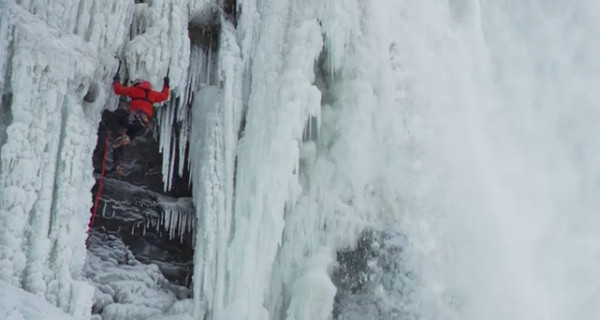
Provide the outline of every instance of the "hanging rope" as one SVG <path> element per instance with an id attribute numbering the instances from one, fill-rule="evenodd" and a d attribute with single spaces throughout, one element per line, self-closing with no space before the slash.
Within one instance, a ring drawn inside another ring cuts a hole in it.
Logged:
<path id="1" fill-rule="evenodd" d="M 98 187 L 94 203 L 92 210 L 92 214 L 90 222 L 88 228 L 88 236 L 91 231 L 93 225 L 97 210 L 100 197 L 105 169 L 105 165 L 106 159 L 109 140 L 109 134 L 107 133 L 106 135 L 103 154 L 101 170 Z"/>

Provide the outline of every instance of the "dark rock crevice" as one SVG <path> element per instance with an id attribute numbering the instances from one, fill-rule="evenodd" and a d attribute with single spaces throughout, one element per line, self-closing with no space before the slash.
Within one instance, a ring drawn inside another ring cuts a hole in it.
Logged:
<path id="1" fill-rule="evenodd" d="M 111 232 L 120 235 L 121 239 L 130 249 L 136 258 L 143 263 L 152 263 L 158 265 L 166 278 L 179 285 L 189 286 L 193 267 L 194 213 L 188 184 L 179 180 L 175 181 L 173 190 L 169 192 L 162 192 L 161 159 L 156 142 L 150 135 L 136 140 L 124 151 L 125 159 L 131 170 L 128 176 L 119 177 L 113 173 L 109 173 L 105 176 L 93 228 L 100 232 Z M 187 230 L 179 230 L 174 238 L 165 221 L 168 209 L 179 213 L 179 219 L 187 219 Z M 99 143 L 96 149 L 94 161 L 98 179 L 104 148 L 104 134 L 99 134 Z M 112 151 L 107 149 L 106 169 L 112 167 Z M 91 192 L 96 195 L 98 183 Z"/>
<path id="2" fill-rule="evenodd" d="M 189 286 L 191 282 L 193 263 L 194 230 L 177 230 L 177 235 L 173 237 L 173 231 L 165 221 L 169 219 L 186 219 L 187 227 L 195 227 L 195 212 L 192 205 L 190 175 L 187 164 L 183 170 L 183 175 L 174 174 L 171 187 L 167 192 L 163 191 L 163 158 L 159 151 L 159 146 L 154 132 L 149 132 L 133 140 L 131 144 L 123 148 L 123 157 L 126 164 L 126 176 L 118 176 L 109 170 L 114 167 L 112 144 L 120 128 L 110 123 L 111 111 L 106 111 L 98 132 L 97 146 L 94 152 L 93 162 L 97 180 L 101 171 L 105 143 L 108 135 L 108 146 L 105 166 L 107 171 L 94 224 L 94 231 L 118 235 L 139 262 L 157 264 L 165 277 L 176 284 Z M 191 44 L 190 68 L 184 96 L 173 96 L 167 104 L 167 108 L 186 107 L 187 119 L 191 119 L 191 108 L 194 102 L 194 94 L 205 85 L 217 85 L 218 48 L 220 28 L 218 16 L 224 12 L 231 15 L 235 2 L 227 1 L 225 11 L 208 8 L 193 18 L 188 25 L 188 32 Z M 190 130 L 188 123 L 174 119 L 172 123 L 161 123 L 171 127 L 173 139 L 171 148 L 179 151 L 180 137 Z M 180 155 L 177 151 L 173 159 L 174 173 L 179 172 Z M 139 26 L 139 32 L 143 32 L 143 21 L 133 21 L 133 25 Z M 120 109 L 126 109 L 128 101 L 122 97 Z M 184 154 L 186 158 L 182 163 L 187 163 L 189 145 L 185 145 Z M 168 215 L 172 207 L 175 213 L 172 217 Z M 97 183 L 92 192 L 95 196 L 98 187 Z"/>

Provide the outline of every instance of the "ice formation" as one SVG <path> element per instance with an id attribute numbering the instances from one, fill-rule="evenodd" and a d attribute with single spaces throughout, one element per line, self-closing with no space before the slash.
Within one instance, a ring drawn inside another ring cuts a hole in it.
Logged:
<path id="1" fill-rule="evenodd" d="M 74 315 L 84 316 L 89 314 L 92 288 L 82 280 L 80 272 L 85 260 L 84 230 L 89 217 L 89 191 L 94 182 L 91 173 L 91 155 L 95 142 L 95 127 L 98 122 L 101 103 L 84 103 L 82 99 L 93 81 L 103 79 L 107 73 L 103 52 L 117 49 L 125 27 L 121 19 L 122 28 L 100 28 L 108 24 L 103 14 L 121 10 L 125 19 L 127 11 L 115 0 L 103 9 L 97 4 L 79 9 L 70 7 L 62 16 L 64 8 L 60 2 L 55 5 L 41 5 L 37 2 L 17 4 L 12 1 L 3 1 L 2 10 L 2 34 L 3 81 L 2 113 L 4 128 L 0 158 L 1 163 L 0 172 L 0 279 L 38 295 Z M 85 15 L 93 13 L 98 24 L 85 24 Z M 117 22 L 120 17 L 114 16 L 109 20 Z M 104 100 L 101 93 L 97 101 Z M 8 48 L 5 36 L 8 32 Z"/>
<path id="2" fill-rule="evenodd" d="M 183 241 L 183 236 L 187 233 L 193 233 L 193 224 L 195 221 L 194 216 L 190 213 L 183 211 L 176 209 L 165 209 L 163 215 L 162 219 L 162 224 L 169 232 L 169 239 L 172 239 L 179 235 L 180 241 Z"/>
<path id="3" fill-rule="evenodd" d="M 0 281 L 0 318 L 10 320 L 34 320 L 38 319 L 67 320 L 82 320 L 87 318 L 81 317 L 74 317 L 69 315 L 46 301 L 42 298 L 24 290 Z"/>
<path id="4" fill-rule="evenodd" d="M 101 315 L 103 319 L 145 319 L 170 313 L 181 305 L 190 304 L 190 300 L 182 302 L 178 300 L 187 297 L 189 293 L 188 289 L 171 284 L 161 273 L 156 265 L 146 265 L 137 261 L 131 252 L 121 241 L 118 236 L 110 233 L 106 234 L 92 232 L 89 239 L 91 249 L 88 253 L 88 258 L 84 271 L 89 281 L 95 284 L 94 313 Z M 185 319 L 185 313 L 177 312 L 181 318 Z M 100 241 L 104 242 L 102 246 L 94 244 Z"/>
<path id="5" fill-rule="evenodd" d="M 108 86 L 121 58 L 124 64 L 122 77 L 148 79 L 157 88 L 168 71 L 173 99 L 159 109 L 157 138 L 161 146 L 165 190 L 189 167 L 195 211 L 194 219 L 167 205 L 160 220 L 173 239 L 195 224 L 194 296 L 161 314 L 165 308 L 116 311 L 109 316 L 114 320 L 137 317 L 211 319 L 329 319 L 335 311 L 337 288 L 332 278 L 341 250 L 357 249 L 366 229 L 384 233 L 378 239 L 404 239 L 398 244 L 371 244 L 384 255 L 414 274 L 390 279 L 387 271 L 370 264 L 366 269 L 393 285 L 373 282 L 363 293 L 393 290 L 401 308 L 418 319 L 588 319 L 598 313 L 598 220 L 599 121 L 600 46 L 593 40 L 600 30 L 597 2 L 590 0 L 573 2 L 538 0 L 519 1 L 315 0 L 216 1 L 203 0 L 103 1 L 75 0 L 3 0 L 0 7 L 0 280 L 35 294 L 77 318 L 89 317 L 94 289 L 81 278 L 93 182 L 91 156 L 102 109 L 115 109 L 117 100 Z M 359 318 L 358 305 L 348 305 L 342 316 Z M 389 317 L 393 304 L 386 300 L 378 311 Z"/>
<path id="6" fill-rule="evenodd" d="M 136 186 L 121 180 L 109 178 L 105 180 L 107 190 L 101 194 L 98 215 L 110 218 L 131 227 L 131 235 L 141 232 L 144 236 L 148 228 L 155 230 L 157 234 L 170 240 L 178 239 L 182 244 L 185 236 L 194 237 L 196 218 L 193 201 L 190 197 L 175 198 L 149 190 L 143 186 Z M 119 193 L 118 198 L 114 193 Z"/>

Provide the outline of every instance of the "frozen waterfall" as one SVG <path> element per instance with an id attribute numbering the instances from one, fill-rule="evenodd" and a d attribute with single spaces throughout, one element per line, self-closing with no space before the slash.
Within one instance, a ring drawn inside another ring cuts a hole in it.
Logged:
<path id="1" fill-rule="evenodd" d="M 600 169 L 600 43 L 600 4 L 596 1 L 520 0 L 486 1 L 362 0 L 0 0 L 0 298 L 0 319 L 39 319 L 40 313 L 56 319 L 206 319 L 287 320 L 330 319 L 549 319 L 591 319 L 598 313 L 600 249 L 599 185 Z M 123 78 L 145 78 L 158 88 L 167 72 L 171 80 L 171 100 L 158 108 L 156 135 L 162 158 L 162 177 L 165 193 L 188 171 L 195 212 L 185 215 L 180 202 L 164 202 L 160 218 L 139 225 L 138 230 L 166 227 L 169 239 L 183 239 L 183 233 L 194 234 L 193 278 L 189 296 L 165 280 L 155 265 L 139 263 L 119 238 L 93 235 L 94 242 L 114 245 L 115 252 L 100 249 L 86 256 L 86 238 L 94 181 L 92 157 L 103 110 L 114 110 L 119 103 L 109 84 L 121 59 Z"/>

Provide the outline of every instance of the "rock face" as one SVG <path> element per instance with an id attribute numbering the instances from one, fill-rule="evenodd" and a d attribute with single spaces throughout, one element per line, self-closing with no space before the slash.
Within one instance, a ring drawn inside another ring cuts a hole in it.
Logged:
<path id="1" fill-rule="evenodd" d="M 158 146 L 150 131 L 143 136 L 136 138 L 130 145 L 123 148 L 123 156 L 126 169 L 124 175 L 120 176 L 110 169 L 114 168 L 112 146 L 115 134 L 109 134 L 105 165 L 105 173 L 98 207 L 93 225 L 94 232 L 117 235 L 139 261 L 148 264 L 156 264 L 167 279 L 179 285 L 189 286 L 193 267 L 194 213 L 187 177 L 174 180 L 173 191 L 164 193 L 161 172 L 162 157 L 158 151 Z M 110 116 L 105 116 L 111 111 L 105 111 L 104 120 L 99 129 L 98 142 L 94 155 L 94 165 L 97 181 L 100 175 L 107 133 L 119 132 L 119 127 Z M 102 242 L 88 243 L 88 247 L 95 245 L 102 245 Z M 97 193 L 98 183 L 93 190 L 93 194 Z"/>

